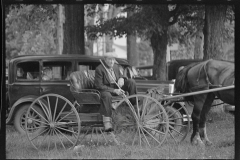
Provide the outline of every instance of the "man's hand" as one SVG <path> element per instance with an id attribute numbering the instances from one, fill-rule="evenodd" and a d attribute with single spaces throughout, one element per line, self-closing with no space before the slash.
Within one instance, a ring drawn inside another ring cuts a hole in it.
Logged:
<path id="1" fill-rule="evenodd" d="M 125 93 L 124 90 L 120 89 L 114 89 L 114 91 L 113 92 L 118 95 L 121 95 Z"/>
<path id="2" fill-rule="evenodd" d="M 124 79 L 123 78 L 119 78 L 118 81 L 119 88 L 120 86 L 121 88 L 124 84 Z"/>

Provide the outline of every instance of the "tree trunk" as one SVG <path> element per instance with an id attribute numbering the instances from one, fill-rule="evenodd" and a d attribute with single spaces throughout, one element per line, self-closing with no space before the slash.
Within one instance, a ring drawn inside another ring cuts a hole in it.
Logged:
<path id="1" fill-rule="evenodd" d="M 88 55 L 93 55 L 93 52 L 94 40 L 91 40 L 89 37 L 89 35 L 87 35 L 87 40 L 85 42 L 85 48 L 86 46 L 85 54 Z M 94 24 L 94 22 L 95 16 L 91 18 L 88 22 L 88 24 L 87 24 L 86 17 L 85 20 L 85 25 L 95 25 Z"/>
<path id="2" fill-rule="evenodd" d="M 137 38 L 135 34 L 129 34 L 128 32 L 127 37 L 127 58 L 129 62 L 130 65 L 134 66 L 138 66 L 139 57 L 139 53 L 137 51 L 137 46 L 136 42 Z M 129 17 L 133 14 L 132 12 L 128 12 L 127 15 Z"/>
<path id="3" fill-rule="evenodd" d="M 156 75 L 152 78 L 164 81 L 166 80 L 166 62 L 167 44 L 168 44 L 167 37 L 167 30 L 163 30 L 163 33 L 161 35 L 159 34 L 154 33 L 151 38 L 151 43 L 154 55 L 154 60 L 153 75 Z"/>
<path id="4" fill-rule="evenodd" d="M 200 31 L 198 31 L 195 37 L 194 52 L 194 59 L 203 59 L 203 33 Z"/>
<path id="5" fill-rule="evenodd" d="M 62 54 L 63 52 L 62 53 L 63 49 L 63 35 L 64 37 L 63 32 L 63 25 L 65 21 L 64 8 L 60 3 L 58 6 L 58 15 L 57 30 L 57 40 L 58 38 L 57 47 L 57 54 Z"/>
<path id="6" fill-rule="evenodd" d="M 206 5 L 205 10 L 205 17 L 204 36 L 204 55 L 203 59 L 205 60 L 210 59 L 222 59 L 223 55 L 224 57 L 223 46 L 224 24 L 226 15 L 226 13 L 227 5 Z"/>
<path id="7" fill-rule="evenodd" d="M 63 27 L 64 27 L 64 33 L 63 50 L 63 54 L 85 54 L 84 39 L 84 5 L 82 4 L 67 5 L 69 4 L 65 5 L 64 4 L 65 10 L 65 23 Z"/>
<path id="8" fill-rule="evenodd" d="M 127 58 L 129 62 L 130 65 L 134 66 L 138 66 L 139 55 L 137 51 L 137 47 L 136 40 L 137 39 L 135 35 L 129 35 L 128 33 L 127 38 Z"/>

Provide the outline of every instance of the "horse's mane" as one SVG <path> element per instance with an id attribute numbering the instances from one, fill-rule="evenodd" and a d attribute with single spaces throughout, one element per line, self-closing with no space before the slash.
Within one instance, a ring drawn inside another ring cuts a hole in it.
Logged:
<path id="1" fill-rule="evenodd" d="M 185 66 L 182 70 L 181 69 L 178 73 L 176 77 L 175 87 L 176 91 L 176 92 L 185 93 L 189 92 L 189 89 L 187 75 L 189 70 L 194 66 L 198 64 L 199 64 L 199 62 L 197 63 L 190 63 L 192 64 Z"/>

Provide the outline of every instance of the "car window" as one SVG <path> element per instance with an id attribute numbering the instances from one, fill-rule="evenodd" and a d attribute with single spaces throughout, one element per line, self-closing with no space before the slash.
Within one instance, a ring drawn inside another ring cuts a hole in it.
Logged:
<path id="1" fill-rule="evenodd" d="M 96 68 L 100 63 L 99 61 L 99 63 L 95 62 L 78 62 L 78 71 L 83 71 L 87 70 L 85 71 L 91 70 L 95 70 Z"/>
<path id="2" fill-rule="evenodd" d="M 100 66 L 100 62 L 78 62 L 78 71 L 86 71 L 90 70 L 95 71 L 95 69 L 96 69 L 99 64 Z M 124 69 L 128 66 L 124 65 L 122 65 L 118 64 L 119 66 L 120 72 L 123 74 Z"/>
<path id="3" fill-rule="evenodd" d="M 21 62 L 16 65 L 16 80 L 19 81 L 20 81 L 39 80 L 39 62 Z"/>
<path id="4" fill-rule="evenodd" d="M 146 77 L 144 76 L 148 77 L 146 76 L 152 76 L 153 74 L 152 69 L 139 69 L 138 68 L 139 72 L 140 75 Z"/>
<path id="5" fill-rule="evenodd" d="M 71 73 L 72 69 L 72 64 L 71 62 L 61 61 L 51 61 L 53 62 L 47 61 L 49 62 L 43 62 L 42 76 L 42 80 L 45 81 L 54 81 L 65 80 L 69 80 L 69 77 Z"/>

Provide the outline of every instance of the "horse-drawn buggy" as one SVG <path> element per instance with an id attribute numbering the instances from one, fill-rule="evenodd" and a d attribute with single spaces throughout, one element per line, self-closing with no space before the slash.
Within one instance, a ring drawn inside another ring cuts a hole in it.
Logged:
<path id="1" fill-rule="evenodd" d="M 182 91 L 181 83 L 186 89 L 180 94 L 169 93 L 165 94 L 160 87 L 151 89 L 145 94 L 139 94 L 113 98 L 114 110 L 112 115 L 114 132 L 105 132 L 103 124 L 105 120 L 99 112 L 100 104 L 100 92 L 94 88 L 94 72 L 88 71 L 77 71 L 79 85 L 81 86 L 81 90 L 76 90 L 72 84 L 70 87 L 71 92 L 75 99 L 73 104 L 66 98 L 60 95 L 51 93 L 43 95 L 35 99 L 27 110 L 25 128 L 29 140 L 36 149 L 49 149 L 58 148 L 70 149 L 79 144 L 87 144 L 92 143 L 101 144 L 112 143 L 128 145 L 136 145 L 153 147 L 162 145 L 163 143 L 170 142 L 179 143 L 185 139 L 190 129 L 190 116 L 184 117 L 180 113 L 183 109 L 187 114 L 187 110 L 183 106 L 176 110 L 171 110 L 172 105 L 177 101 L 183 101 L 185 97 L 193 97 L 194 108 L 192 116 L 193 120 L 193 130 L 192 141 L 198 141 L 205 140 L 210 143 L 206 135 L 206 126 L 205 128 L 206 115 L 215 96 L 226 102 L 231 104 L 230 100 L 234 94 L 234 86 L 220 87 L 215 85 L 228 85 L 232 79 L 228 80 L 231 74 L 226 74 L 226 76 L 219 75 L 219 71 L 210 71 L 209 67 L 212 63 L 216 66 L 215 61 L 208 61 L 203 64 L 193 65 L 184 68 L 179 74 L 176 80 L 176 89 Z M 189 89 L 200 85 L 198 84 L 191 86 L 197 80 L 202 86 L 197 88 L 196 91 L 190 90 L 192 92 L 186 93 Z M 192 72 L 186 72 L 194 68 L 196 65 L 201 67 Z M 131 104 L 131 99 L 136 99 L 136 104 Z M 192 76 L 192 73 L 198 73 L 189 79 L 185 76 Z M 231 65 L 227 64 L 227 68 L 232 69 Z M 183 80 L 179 80 L 179 77 L 183 77 Z M 213 90 L 208 86 L 214 86 Z M 193 82 L 187 81 L 186 79 L 192 80 Z M 184 71 L 184 76 L 181 75 Z"/>

